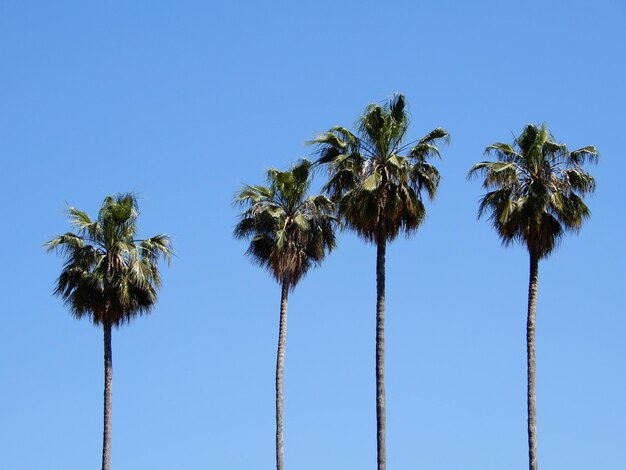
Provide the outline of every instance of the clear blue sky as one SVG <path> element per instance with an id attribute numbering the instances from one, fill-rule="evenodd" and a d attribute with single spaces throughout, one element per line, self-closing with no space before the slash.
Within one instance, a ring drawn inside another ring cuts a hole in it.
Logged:
<path id="1" fill-rule="evenodd" d="M 521 470 L 527 468 L 525 389 L 525 319 L 528 261 L 522 248 L 503 248 L 487 222 L 475 220 L 480 183 L 465 181 L 465 174 L 490 142 L 509 141 L 527 123 L 547 122 L 557 139 L 575 148 L 593 144 L 601 151 L 597 192 L 588 202 L 594 215 L 577 236 L 568 236 L 554 255 L 540 266 L 537 344 L 539 457 L 542 469 L 626 469 L 626 310 L 625 305 L 624 110 L 626 106 L 626 8 L 621 0 L 500 2 L 490 1 L 232 2 L 171 1 L 114 2 L 0 0 L 0 190 L 5 209 L 0 237 L 2 267 L 0 289 L 0 453 L 5 470 L 80 470 L 100 468 L 103 367 L 102 330 L 72 318 L 52 290 L 62 260 L 44 253 L 43 242 L 68 229 L 64 209 L 70 204 L 94 214 L 106 194 L 134 190 L 140 197 L 140 231 L 145 237 L 164 231 L 174 238 L 177 257 L 165 273 L 160 302 L 152 315 L 114 332 L 113 467 L 117 470 L 254 470 L 274 467 L 274 372 L 280 291 L 270 277 L 244 257 L 245 243 L 232 240 L 237 211 L 231 205 L 233 193 L 244 183 L 261 183 L 267 167 L 284 168 L 310 151 L 303 142 L 335 124 L 351 125 L 368 103 L 382 101 L 394 92 L 406 93 L 412 118 L 410 136 L 417 137 L 440 125 L 453 135 L 439 166 L 443 179 L 437 199 L 428 206 L 428 219 L 414 238 L 397 240 L 388 250 L 387 335 L 388 463 L 391 470 Z M 286 467 L 299 470 L 375 469 L 374 305 L 375 249 L 344 232 L 338 250 L 300 283 L 290 301 L 285 390 Z"/>

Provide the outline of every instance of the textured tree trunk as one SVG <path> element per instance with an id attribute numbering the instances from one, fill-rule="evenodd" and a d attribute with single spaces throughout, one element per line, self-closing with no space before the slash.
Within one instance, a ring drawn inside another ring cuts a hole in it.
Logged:
<path id="1" fill-rule="evenodd" d="M 531 253 L 530 258 L 530 268 L 528 298 L 527 329 L 527 391 L 528 435 L 529 457 L 529 470 L 538 470 L 537 453 L 536 416 L 536 366 L 535 343 L 535 333 L 536 311 L 538 280 L 538 271 L 539 257 L 535 254 Z"/>
<path id="2" fill-rule="evenodd" d="M 280 319 L 276 371 L 276 464 L 277 470 L 284 470 L 284 444 L 283 429 L 284 399 L 283 391 L 284 385 L 284 364 L 286 343 L 287 323 L 287 311 L 289 284 L 284 280 L 282 286 L 280 312 Z"/>
<path id="3" fill-rule="evenodd" d="M 386 245 L 386 234 L 382 228 L 377 241 L 376 283 L 377 289 L 376 326 L 376 387 L 377 435 L 377 454 L 378 470 L 386 470 L 386 413 L 385 396 L 384 373 L 385 364 L 384 333 L 385 311 L 385 267 Z"/>
<path id="4" fill-rule="evenodd" d="M 103 324 L 104 336 L 104 415 L 103 438 L 102 470 L 110 470 L 111 462 L 111 442 L 112 420 L 112 359 L 111 336 L 111 324 Z"/>

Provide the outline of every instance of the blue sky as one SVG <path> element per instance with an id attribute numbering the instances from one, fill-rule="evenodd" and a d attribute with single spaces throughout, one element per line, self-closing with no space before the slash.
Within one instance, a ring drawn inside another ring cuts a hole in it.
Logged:
<path id="1" fill-rule="evenodd" d="M 0 0 L 0 189 L 7 211 L 0 237 L 3 266 L 0 301 L 0 400 L 3 404 L 0 447 L 4 468 L 82 470 L 100 465 L 102 417 L 102 330 L 73 319 L 51 292 L 62 261 L 44 253 L 43 242 L 68 229 L 64 210 L 69 204 L 95 214 L 105 195 L 132 190 L 140 196 L 140 231 L 145 237 L 164 231 L 173 237 L 177 256 L 165 276 L 159 304 L 152 315 L 113 332 L 113 468 L 260 470 L 274 466 L 274 374 L 280 290 L 271 277 L 244 258 L 245 244 L 231 238 L 238 211 L 231 205 L 233 194 L 244 183 L 262 183 L 266 167 L 285 168 L 311 151 L 303 142 L 336 124 L 350 126 L 368 103 L 382 101 L 395 92 L 406 93 L 412 120 L 409 136 L 418 137 L 440 125 L 453 136 L 438 165 L 444 179 L 425 223 L 414 238 L 394 241 L 387 255 L 387 337 L 388 465 L 390 469 L 469 470 L 526 469 L 525 324 L 528 260 L 522 248 L 503 248 L 487 222 L 475 220 L 480 183 L 465 181 L 465 174 L 490 142 L 511 140 L 527 123 L 547 122 L 556 138 L 574 148 L 594 144 L 601 152 L 600 165 L 591 168 L 599 187 L 588 202 L 593 214 L 578 236 L 568 236 L 554 255 L 541 264 L 537 329 L 539 458 L 542 468 L 623 470 L 626 460 L 626 394 L 625 215 L 622 179 L 626 166 L 622 144 L 626 65 L 626 6 L 619 0 L 528 2 L 262 2 L 52 2 Z M 344 232 L 336 252 L 302 281 L 290 299 L 285 381 L 285 454 L 288 469 L 375 469 L 374 305 L 375 249 Z"/>

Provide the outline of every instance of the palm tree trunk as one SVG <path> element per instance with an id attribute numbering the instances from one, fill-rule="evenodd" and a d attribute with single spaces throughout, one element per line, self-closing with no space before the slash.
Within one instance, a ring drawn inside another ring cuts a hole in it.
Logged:
<path id="1" fill-rule="evenodd" d="M 377 388 L 376 392 L 377 430 L 377 454 L 378 470 L 386 470 L 386 415 L 384 373 L 385 360 L 384 357 L 385 352 L 384 345 L 385 298 L 385 267 L 386 245 L 386 235 L 381 228 L 377 243 L 376 283 L 377 289 L 376 326 L 376 382 Z"/>
<path id="2" fill-rule="evenodd" d="M 528 423 L 529 470 L 538 470 L 537 453 L 536 416 L 536 370 L 535 337 L 536 309 L 538 282 L 538 272 L 539 256 L 531 252 L 530 259 L 530 268 L 528 298 L 527 329 L 527 401 Z"/>
<path id="3" fill-rule="evenodd" d="M 283 391 L 284 383 L 284 364 L 286 343 L 287 323 L 287 312 L 289 284 L 284 280 L 282 286 L 280 312 L 280 318 L 276 373 L 276 464 L 277 470 L 284 470 L 284 444 L 283 429 L 284 399 Z"/>
<path id="4" fill-rule="evenodd" d="M 103 441 L 102 470 L 110 470 L 111 462 L 111 442 L 112 420 L 112 359 L 111 336 L 111 324 L 103 324 L 104 336 L 104 416 Z"/>

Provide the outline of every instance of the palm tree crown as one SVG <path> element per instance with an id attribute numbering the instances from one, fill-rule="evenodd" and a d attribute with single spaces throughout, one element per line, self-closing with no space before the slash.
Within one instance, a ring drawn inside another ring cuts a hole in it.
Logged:
<path id="1" fill-rule="evenodd" d="M 468 176 L 483 175 L 483 187 L 488 191 L 480 201 L 479 216 L 489 211 L 491 222 L 505 245 L 518 241 L 526 245 L 530 253 L 540 259 L 550 254 L 566 230 L 577 231 L 591 213 L 581 197 L 595 190 L 595 181 L 592 175 L 583 170 L 582 165 L 587 162 L 596 163 L 599 154 L 594 146 L 588 146 L 570 152 L 566 145 L 556 142 L 546 126 L 529 124 L 512 144 L 496 143 L 487 147 L 486 154 L 494 154 L 498 161 L 484 161 L 472 166 Z"/>
<path id="2" fill-rule="evenodd" d="M 311 162 L 303 159 L 288 171 L 280 171 L 272 168 L 267 171 L 268 186 L 256 186 L 246 185 L 236 196 L 236 204 L 248 207 L 241 215 L 234 231 L 235 238 L 251 239 L 247 253 L 256 263 L 266 268 L 279 283 L 287 283 L 291 290 L 313 265 L 319 264 L 327 253 L 335 247 L 333 203 L 324 195 L 306 196 L 310 183 Z"/>
<path id="3" fill-rule="evenodd" d="M 408 234 L 417 229 L 423 220 L 425 211 L 421 195 L 423 189 L 432 200 L 441 179 L 436 167 L 426 162 L 429 157 L 440 155 L 435 143 L 439 140 L 448 138 L 448 132 L 438 127 L 419 140 L 403 144 L 410 121 L 405 110 L 405 97 L 401 94 L 397 94 L 382 105 L 370 104 L 358 121 L 357 134 L 337 125 L 308 143 L 318 145 L 320 156 L 316 163 L 328 165 L 330 177 L 324 189 L 338 204 L 337 208 L 348 228 L 355 230 L 358 235 L 369 241 L 377 241 L 382 229 L 386 240 L 392 240 L 402 231 Z"/>
<path id="4" fill-rule="evenodd" d="M 135 316 L 148 313 L 157 301 L 157 290 L 160 284 L 158 261 L 162 255 L 168 262 L 172 254 L 169 236 L 162 234 L 143 240 L 135 239 L 138 210 L 136 198 L 131 194 L 119 194 L 105 198 L 96 220 L 92 221 L 87 214 L 73 207 L 69 208 L 69 221 L 76 228 L 77 233 L 68 232 L 45 243 L 48 251 L 56 249 L 66 256 L 67 260 L 57 282 L 54 293 L 64 299 L 74 316 L 78 318 L 89 317 L 94 323 L 116 326 L 129 321 Z"/>

